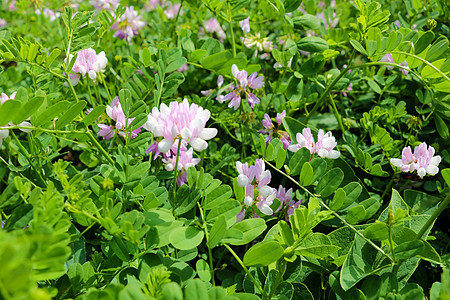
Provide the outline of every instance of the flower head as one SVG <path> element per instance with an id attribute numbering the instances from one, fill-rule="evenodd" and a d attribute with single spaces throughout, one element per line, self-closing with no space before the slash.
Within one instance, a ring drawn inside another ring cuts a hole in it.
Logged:
<path id="1" fill-rule="evenodd" d="M 108 60 L 105 55 L 105 52 L 103 51 L 98 54 L 97 55 L 95 50 L 91 48 L 81 50 L 77 53 L 77 57 L 71 71 L 70 78 L 72 85 L 78 84 L 80 77 L 88 75 L 90 79 L 95 80 L 97 76 L 97 73 L 102 71 L 106 66 Z M 66 64 L 70 62 L 74 56 L 71 53 L 68 58 L 65 59 Z"/>
<path id="2" fill-rule="evenodd" d="M 241 28 L 245 35 L 246 34 L 250 32 L 250 25 L 249 20 L 250 18 L 249 17 L 239 22 Z"/>
<path id="3" fill-rule="evenodd" d="M 276 117 L 277 122 L 277 126 L 275 127 L 270 118 L 268 114 L 265 114 L 262 123 L 264 129 L 257 131 L 262 134 L 267 134 L 269 135 L 265 137 L 266 144 L 268 144 L 272 139 L 275 134 L 277 134 L 278 138 L 283 142 L 283 147 L 286 151 L 291 142 L 290 138 L 288 133 L 279 129 L 279 127 L 282 123 L 282 119 L 286 116 L 286 112 L 285 110 L 280 114 L 279 112 Z"/>
<path id="4" fill-rule="evenodd" d="M 380 60 L 380 62 L 392 63 L 396 63 L 393 58 L 392 54 L 385 54 Z M 401 63 L 397 64 L 399 66 L 405 67 L 400 69 L 402 73 L 402 74 L 406 76 L 409 72 L 410 71 L 406 70 L 409 69 L 407 62 L 406 60 Z M 394 66 L 389 65 L 385 67 L 387 68 L 385 69 L 391 70 L 395 67 Z"/>
<path id="5" fill-rule="evenodd" d="M 409 146 L 404 148 L 402 152 L 402 159 L 392 158 L 390 160 L 391 164 L 395 166 L 400 168 L 404 172 L 411 172 L 416 171 L 420 178 L 422 178 L 427 174 L 432 175 L 436 175 L 439 171 L 438 166 L 441 160 L 441 155 L 434 156 L 436 150 L 431 146 L 429 146 L 424 142 L 415 148 L 413 153 Z"/>
<path id="6" fill-rule="evenodd" d="M 245 70 L 239 70 L 236 64 L 232 64 L 232 71 L 233 76 L 238 80 L 238 85 L 229 93 L 222 98 L 218 99 L 221 103 L 225 101 L 230 100 L 229 107 L 233 107 L 236 111 L 238 109 L 241 103 L 241 94 L 243 91 L 246 96 L 247 102 L 252 109 L 254 108 L 254 105 L 260 103 L 260 100 L 254 95 L 250 89 L 256 89 L 260 88 L 264 86 L 264 78 L 261 76 L 258 77 L 256 72 L 252 73 L 249 77 Z"/>
<path id="7" fill-rule="evenodd" d="M 181 4 L 176 4 L 174 5 L 170 2 L 169 1 L 165 7 L 164 12 L 165 16 L 166 14 L 167 19 L 172 19 L 176 18 L 177 15 L 181 7 Z M 180 13 L 181 15 L 181 10 Z"/>
<path id="8" fill-rule="evenodd" d="M 319 129 L 317 142 L 315 142 L 314 138 L 311 132 L 310 128 L 304 128 L 301 133 L 297 133 L 296 137 L 297 141 L 297 144 L 289 145 L 288 150 L 295 152 L 302 148 L 307 148 L 311 154 L 317 153 L 321 157 L 332 159 L 339 158 L 340 152 L 332 149 L 337 146 L 337 144 L 331 132 L 324 133 L 323 129 Z"/>
<path id="9" fill-rule="evenodd" d="M 122 39 L 126 39 L 130 44 L 132 38 L 138 34 L 138 30 L 142 29 L 146 24 L 145 22 L 141 20 L 142 16 L 139 15 L 138 11 L 134 10 L 134 6 L 129 6 L 131 7 L 127 7 L 123 15 L 119 18 L 117 22 L 111 26 L 111 29 L 116 31 L 113 36 Z"/>
<path id="10" fill-rule="evenodd" d="M 187 168 L 196 166 L 200 162 L 200 158 L 193 158 L 193 149 L 191 148 L 188 150 L 180 151 L 177 170 L 179 174 L 177 178 L 177 185 L 180 186 L 184 184 L 187 180 Z M 176 154 L 168 158 L 163 159 L 163 162 L 166 164 L 164 168 L 168 171 L 173 171 L 175 168 L 177 158 Z"/>
<path id="11" fill-rule="evenodd" d="M 161 153 L 167 152 L 172 146 L 176 139 L 181 138 L 191 145 L 197 151 L 201 151 L 207 148 L 208 144 L 206 141 L 216 136 L 218 130 L 214 128 L 205 128 L 206 124 L 210 117 L 210 111 L 201 107 L 196 104 L 189 105 L 188 99 L 184 99 L 182 103 L 175 101 L 171 102 L 168 107 L 165 103 L 161 104 L 160 109 L 154 107 L 152 111 L 148 116 L 148 121 L 142 126 L 153 134 L 156 137 L 164 137 L 159 143 L 158 148 Z"/>
<path id="12" fill-rule="evenodd" d="M 203 27 L 205 28 L 206 32 L 212 33 L 216 33 L 217 36 L 220 41 L 223 42 L 223 41 L 226 37 L 226 35 L 223 29 L 217 20 L 218 19 L 212 18 L 207 21 L 203 21 Z"/>
<path id="13" fill-rule="evenodd" d="M 119 5 L 120 1 L 121 0 L 91 0 L 90 3 L 92 5 L 98 10 L 104 10 L 115 11 Z"/>

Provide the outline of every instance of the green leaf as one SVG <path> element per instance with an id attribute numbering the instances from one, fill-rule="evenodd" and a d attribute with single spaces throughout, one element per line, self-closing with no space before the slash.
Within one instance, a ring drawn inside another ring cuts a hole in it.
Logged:
<path id="1" fill-rule="evenodd" d="M 352 207 L 349 209 L 345 219 L 346 219 L 347 222 L 351 224 L 356 224 L 365 218 L 366 214 L 366 212 L 365 207 L 361 205 L 357 205 L 357 206 Z"/>
<path id="2" fill-rule="evenodd" d="M 359 235 L 355 235 L 354 241 L 350 251 L 348 254 L 341 271 L 340 282 L 342 288 L 347 291 L 360 281 L 370 274 L 375 271 L 373 264 L 378 254 L 376 249 L 375 249 L 364 240 Z"/>
<path id="3" fill-rule="evenodd" d="M 252 247 L 245 253 L 243 261 L 245 266 L 254 266 L 256 267 L 267 266 L 281 258 L 283 256 L 284 250 L 278 242 L 274 241 L 262 241 Z"/>
<path id="4" fill-rule="evenodd" d="M 389 35 L 386 46 L 386 50 L 388 51 L 392 51 L 397 46 L 400 41 L 397 38 L 397 31 L 393 30 L 392 30 Z"/>
<path id="5" fill-rule="evenodd" d="M 62 51 L 56 48 L 54 49 L 53 49 L 49 56 L 46 59 L 46 63 L 44 64 L 48 67 L 50 67 L 53 61 L 57 58 L 58 58 Z"/>
<path id="6" fill-rule="evenodd" d="M 304 84 L 303 79 L 298 78 L 294 75 L 290 77 L 288 81 L 288 85 L 286 91 L 286 96 L 288 100 L 289 101 L 293 102 L 297 102 L 301 100 L 303 96 L 303 92 Z"/>
<path id="7" fill-rule="evenodd" d="M 303 166 L 303 164 L 309 161 L 311 157 L 311 155 L 310 151 L 306 148 L 302 148 L 295 152 L 294 154 L 290 160 L 288 165 L 290 170 L 290 174 L 291 176 L 295 176 L 299 174 Z"/>
<path id="8" fill-rule="evenodd" d="M 377 42 L 373 40 L 369 40 L 366 46 L 367 46 L 367 52 L 369 57 L 373 56 L 376 53 L 377 49 Z"/>
<path id="9" fill-rule="evenodd" d="M 219 217 L 223 215 L 225 218 L 227 223 L 227 227 L 230 226 L 236 222 L 236 215 L 240 212 L 241 208 L 241 204 L 238 201 L 234 200 L 230 200 L 212 209 L 209 213 L 206 218 L 208 222 L 216 222 Z"/>
<path id="10" fill-rule="evenodd" d="M 113 237 L 109 244 L 111 248 L 117 256 L 120 259 L 125 262 L 129 261 L 130 257 L 129 255 L 129 251 L 123 240 L 119 238 L 115 237 Z"/>
<path id="11" fill-rule="evenodd" d="M 51 122 L 53 119 L 65 111 L 70 104 L 69 101 L 64 100 L 66 101 L 61 101 L 46 109 L 46 110 L 41 113 L 35 115 L 35 119 L 31 118 L 31 124 L 32 124 L 37 127 L 40 127 L 47 123 Z"/>
<path id="12" fill-rule="evenodd" d="M 403 259 L 405 260 L 415 256 L 421 253 L 424 249 L 424 245 L 422 241 L 420 240 L 416 240 L 414 241 L 410 241 L 403 243 L 394 248 L 396 258 L 399 259 Z"/>
<path id="13" fill-rule="evenodd" d="M 381 241 L 387 239 L 389 233 L 387 225 L 384 223 L 380 222 L 376 221 L 378 222 L 372 224 L 364 230 L 364 231 L 363 235 L 372 240 Z"/>
<path id="14" fill-rule="evenodd" d="M 276 167 L 277 169 L 281 169 L 283 167 L 286 157 L 286 151 L 281 147 L 279 148 L 278 148 L 276 160 Z"/>
<path id="15" fill-rule="evenodd" d="M 441 259 L 439 255 L 435 249 L 433 248 L 429 242 L 422 240 L 421 240 L 424 245 L 424 247 L 422 251 L 420 252 L 419 257 L 423 259 L 436 264 L 440 264 L 441 263 Z"/>
<path id="16" fill-rule="evenodd" d="M 175 282 L 171 282 L 164 284 L 162 287 L 162 291 L 163 299 L 168 300 L 183 300 L 183 294 L 180 286 Z"/>
<path id="17" fill-rule="evenodd" d="M 169 242 L 176 248 L 180 250 L 189 250 L 198 246 L 202 241 L 204 236 L 204 232 L 196 228 L 191 226 L 186 226 L 188 227 L 183 227 L 177 228 L 170 233 Z"/>
<path id="18" fill-rule="evenodd" d="M 27 119 L 39 109 L 42 104 L 45 98 L 41 97 L 35 97 L 24 103 L 19 112 L 12 121 L 13 121 L 13 124 L 18 124 L 26 120 Z"/>
<path id="19" fill-rule="evenodd" d="M 101 114 L 105 112 L 105 108 L 107 108 L 103 105 L 101 105 L 96 107 L 93 110 L 83 118 L 81 122 L 88 126 L 95 122 L 97 122 Z"/>
<path id="20" fill-rule="evenodd" d="M 311 37 L 305 37 L 301 39 L 297 42 L 297 46 L 299 50 L 301 50 L 309 52 L 319 52 L 327 50 L 329 46 L 327 42 L 321 38 L 313 36 L 309 36 Z"/>
<path id="21" fill-rule="evenodd" d="M 344 203 L 346 198 L 346 192 L 341 188 L 339 188 L 335 193 L 333 199 L 330 204 L 329 206 L 330 208 L 331 209 L 336 211 L 340 209 Z"/>
<path id="22" fill-rule="evenodd" d="M 238 223 L 234 224 L 231 228 L 232 230 L 236 230 L 242 233 L 242 238 L 237 240 L 229 241 L 223 240 L 224 243 L 227 242 L 233 245 L 244 245 L 249 243 L 260 235 L 266 230 L 267 226 L 264 219 L 258 218 L 251 219 L 246 219 Z"/>
<path id="23" fill-rule="evenodd" d="M 206 55 L 207 51 L 203 49 L 196 49 L 190 54 L 189 61 L 192 62 L 196 63 L 197 62 L 200 60 Z"/>
<path id="24" fill-rule="evenodd" d="M 278 223 L 279 231 L 282 237 L 284 242 L 287 246 L 291 246 L 293 245 L 295 241 L 293 236 L 292 231 L 288 224 L 285 221 L 281 220 Z"/>
<path id="25" fill-rule="evenodd" d="M 314 16 L 309 14 L 305 14 L 303 15 L 298 17 L 294 17 L 292 20 L 293 23 L 295 28 L 301 27 L 299 28 L 303 29 L 311 29 L 313 30 L 318 29 L 318 25 L 319 23 L 318 19 Z M 297 1 L 300 2 L 302 1 Z"/>
<path id="26" fill-rule="evenodd" d="M 79 115 L 86 105 L 86 101 L 80 101 L 75 103 L 70 107 L 68 109 L 62 116 L 58 118 L 58 120 L 54 126 L 58 129 L 62 129 L 66 125 L 70 123 L 77 115 Z"/>
<path id="27" fill-rule="evenodd" d="M 227 229 L 227 226 L 226 221 L 224 216 L 220 216 L 216 222 L 214 224 L 209 233 L 209 239 L 207 243 L 207 244 L 209 248 L 213 248 L 221 241 L 224 236 Z"/>
<path id="28" fill-rule="evenodd" d="M 414 43 L 414 54 L 417 55 L 424 51 L 432 42 L 433 41 L 435 36 L 433 32 L 431 31 L 427 31 L 419 38 L 417 42 Z"/>
<path id="29" fill-rule="evenodd" d="M 328 196 L 334 193 L 334 192 L 340 185 L 344 178 L 344 174 L 342 170 L 338 168 L 334 168 L 327 172 L 319 181 L 315 190 L 315 193 L 321 195 L 323 198 Z"/>
<path id="30" fill-rule="evenodd" d="M 331 244 L 331 242 L 327 236 L 321 233 L 314 233 L 311 235 L 295 249 L 295 254 L 320 259 L 325 258 L 330 255 L 338 251 L 340 247 Z"/>
<path id="31" fill-rule="evenodd" d="M 373 80 L 369 79 L 367 82 L 371 89 L 377 93 L 380 94 L 382 93 L 382 91 L 379 85 Z"/>
<path id="32" fill-rule="evenodd" d="M 318 179 L 320 179 L 327 169 L 327 164 L 325 160 L 319 157 L 311 160 L 310 163 L 313 169 L 313 176 L 311 180 L 311 183 L 315 183 Z"/>
<path id="33" fill-rule="evenodd" d="M 165 72 L 168 73 L 172 72 L 176 70 L 180 67 L 187 62 L 186 58 L 182 57 L 180 57 L 176 59 L 167 66 Z"/>
<path id="34" fill-rule="evenodd" d="M 445 181 L 450 188 L 450 168 L 446 168 L 446 169 L 441 170 L 441 173 Z"/>
<path id="35" fill-rule="evenodd" d="M 185 288 L 184 295 L 184 299 L 190 299 L 205 300 L 209 300 L 209 298 L 207 290 L 205 284 L 199 279 L 193 279 L 188 282 Z"/>
<path id="36" fill-rule="evenodd" d="M 17 100 L 8 100 L 1 104 L 0 105 L 0 126 L 6 125 L 18 116 L 21 110 L 21 102 Z"/>
<path id="37" fill-rule="evenodd" d="M 449 136 L 450 136 L 448 127 L 441 117 L 436 113 L 435 112 L 434 117 L 436 128 L 440 136 L 445 140 L 449 138 Z"/>
<path id="38" fill-rule="evenodd" d="M 313 168 L 309 162 L 305 162 L 302 167 L 300 174 L 299 181 L 302 186 L 307 186 L 313 183 Z"/>
<path id="39" fill-rule="evenodd" d="M 425 65 L 421 72 L 422 77 L 425 78 L 431 79 L 434 78 L 440 78 L 442 77 L 441 73 L 436 70 L 441 70 L 441 68 L 444 63 L 448 58 L 444 58 L 433 62 L 432 65 L 433 66 L 427 65 Z M 448 69 L 447 72 L 448 74 Z M 444 73 L 446 72 L 441 72 Z"/>
<path id="40" fill-rule="evenodd" d="M 207 194 L 205 200 L 205 209 L 212 209 L 217 206 L 222 204 L 227 201 L 231 197 L 232 193 L 230 186 L 226 185 L 221 185 L 215 189 Z"/>
<path id="41" fill-rule="evenodd" d="M 152 61 L 151 60 L 151 51 L 147 48 L 143 48 L 140 54 L 142 54 L 141 55 L 140 59 L 143 64 L 145 67 L 149 67 L 150 66 Z"/>
<path id="42" fill-rule="evenodd" d="M 368 55 L 366 51 L 362 45 L 356 40 L 350 40 L 350 43 L 357 51 L 366 56 L 368 56 Z"/>
<path id="43" fill-rule="evenodd" d="M 210 268 L 208 264 L 205 260 L 201 259 L 198 259 L 196 263 L 196 270 L 198 275 L 200 279 L 206 282 L 209 282 L 211 279 L 211 273 Z"/>

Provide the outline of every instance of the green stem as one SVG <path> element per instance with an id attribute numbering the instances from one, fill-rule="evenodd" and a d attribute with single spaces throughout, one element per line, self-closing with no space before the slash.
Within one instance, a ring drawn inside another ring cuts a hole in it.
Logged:
<path id="1" fill-rule="evenodd" d="M 409 56 L 414 58 L 429 66 L 430 67 L 440 74 L 440 76 L 444 78 L 448 81 L 450 81 L 450 78 L 447 76 L 440 70 L 431 63 L 424 59 L 418 56 L 405 52 L 397 51 L 392 51 L 391 53 L 393 54 L 397 54 Z"/>
<path id="2" fill-rule="evenodd" d="M 211 275 L 212 285 L 215 286 L 214 269 L 213 264 L 212 250 L 209 246 L 209 233 L 207 229 L 207 223 L 206 223 L 203 210 L 199 202 L 197 204 L 199 208 L 200 213 L 202 222 L 203 224 L 202 226 L 205 233 L 205 234 L 208 250 L 209 263 L 210 271 Z"/>
<path id="3" fill-rule="evenodd" d="M 345 137 L 345 128 L 343 124 L 341 116 L 338 110 L 337 109 L 334 99 L 331 95 L 330 93 L 329 96 L 331 103 L 335 116 L 336 119 L 342 132 L 343 136 L 344 139 Z"/>
<path id="4" fill-rule="evenodd" d="M 106 151 L 100 144 L 97 140 L 92 134 L 90 131 L 88 132 L 86 132 L 86 133 L 91 141 L 94 145 L 103 155 L 113 167 L 114 163 L 115 164 L 114 160 L 112 159 Z"/>
<path id="5" fill-rule="evenodd" d="M 41 174 L 33 163 L 30 156 L 28 152 L 23 146 L 20 141 L 12 130 L 11 129 L 11 134 L 18 145 L 21 153 L 25 156 L 33 170 L 34 170 L 37 176 L 38 180 L 41 185 L 41 186 L 46 187 L 47 185 Z"/>
<path id="6" fill-rule="evenodd" d="M 444 200 L 441 203 L 436 210 L 428 220 L 423 226 L 417 235 L 415 239 L 416 240 L 418 240 L 422 238 L 422 237 L 429 228 L 443 211 L 448 207 L 450 200 L 450 194 L 448 194 Z"/>
<path id="7" fill-rule="evenodd" d="M 112 99 L 109 89 L 105 80 L 102 73 L 100 71 L 99 73 L 100 77 L 103 84 L 108 95 L 108 96 L 110 103 L 111 103 L 113 99 Z"/>
<path id="8" fill-rule="evenodd" d="M 264 299 L 269 299 L 267 294 L 266 291 L 263 290 L 261 286 L 256 280 L 245 266 L 241 259 L 239 257 L 233 250 L 229 245 L 225 244 L 224 245 L 227 249 L 234 257 L 241 266 L 246 273 L 249 278 L 254 284 L 259 291 L 260 291 L 263 296 Z"/>
<path id="9" fill-rule="evenodd" d="M 348 227 L 378 251 L 384 256 L 388 258 L 392 261 L 391 257 L 385 253 L 385 251 L 378 246 L 369 239 L 368 239 L 359 231 L 353 226 L 347 222 L 347 221 L 334 211 L 329 208 L 321 199 L 316 197 L 318 196 L 313 194 L 310 191 L 304 187 L 293 178 L 284 172 L 282 170 L 278 169 L 268 161 L 264 159 L 265 163 L 283 175 L 289 179 L 300 188 L 310 195 L 312 197 L 316 198 L 320 204 L 322 206 L 327 210 L 329 211 L 344 224 Z"/>
<path id="10" fill-rule="evenodd" d="M 242 123 L 243 122 L 239 122 L 239 124 L 241 132 L 241 138 L 242 150 L 241 155 L 242 155 L 241 159 L 244 159 L 246 156 L 246 141 L 244 127 Z M 240 108 L 242 116 L 241 114 L 241 118 L 242 117 L 244 113 L 243 106 L 243 104 L 241 104 Z"/>
<path id="11" fill-rule="evenodd" d="M 234 33 L 232 22 L 232 18 L 231 9 L 230 1 L 227 1 L 228 9 L 228 20 L 230 28 L 231 36 L 231 41 L 232 47 L 233 57 L 236 57 L 236 49 Z"/>
<path id="12" fill-rule="evenodd" d="M 178 144 L 176 158 L 176 163 L 174 167 L 174 174 L 173 191 L 173 200 L 175 199 L 176 195 L 177 184 L 178 168 L 179 158 L 181 150 L 181 138 L 178 138 Z"/>

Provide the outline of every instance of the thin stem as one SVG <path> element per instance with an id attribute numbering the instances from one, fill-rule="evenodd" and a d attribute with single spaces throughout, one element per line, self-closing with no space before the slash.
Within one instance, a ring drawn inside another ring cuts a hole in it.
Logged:
<path id="1" fill-rule="evenodd" d="M 203 230 L 204 230 L 207 243 L 208 252 L 209 262 L 210 271 L 211 275 L 212 285 L 215 286 L 214 270 L 213 263 L 212 250 L 209 245 L 209 233 L 207 229 L 207 224 L 205 221 L 204 213 L 202 208 L 199 202 L 196 204 L 198 205 L 201 217 Z"/>
<path id="2" fill-rule="evenodd" d="M 265 159 L 264 158 L 265 163 L 289 179 L 294 183 L 300 188 L 306 192 L 312 197 L 316 198 L 320 204 L 321 205 L 327 210 L 329 211 L 337 218 L 348 227 L 368 243 L 378 251 L 384 256 L 388 258 L 392 261 L 391 257 L 385 253 L 385 251 L 378 246 L 369 239 L 368 239 L 360 232 L 353 226 L 350 224 L 338 214 L 334 211 L 329 208 L 320 198 L 316 197 L 318 196 L 313 194 L 307 189 L 301 185 L 293 178 L 281 170 L 272 165 L 270 162 Z"/>
<path id="3" fill-rule="evenodd" d="M 181 150 L 181 138 L 178 138 L 178 144 L 176 158 L 176 163 L 174 167 L 174 174 L 173 191 L 173 199 L 175 199 L 175 197 L 177 186 L 178 168 L 179 158 Z"/>
<path id="4" fill-rule="evenodd" d="M 110 102 L 112 102 L 113 99 L 112 98 L 108 87 L 102 73 L 100 71 L 99 73 L 100 77 L 103 84 L 107 93 L 108 97 Z"/>
<path id="5" fill-rule="evenodd" d="M 267 294 L 265 290 L 263 290 L 259 283 L 256 280 L 245 266 L 241 259 L 239 257 L 233 250 L 229 245 L 225 244 L 224 245 L 227 249 L 234 257 L 238 262 L 246 273 L 247 275 L 261 293 L 262 294 L 264 299 L 269 299 Z"/>
<path id="6" fill-rule="evenodd" d="M 30 156 L 28 152 L 23 146 L 20 141 L 17 137 L 13 131 L 11 131 L 11 133 L 14 139 L 17 143 L 19 147 L 21 153 L 25 156 L 33 170 L 34 170 L 38 177 L 38 180 L 41 185 L 45 187 L 47 186 L 47 184 L 43 178 L 41 174 L 33 163 Z"/>
<path id="7" fill-rule="evenodd" d="M 86 132 L 86 133 L 91 141 L 96 147 L 103 155 L 108 161 L 111 165 L 114 165 L 115 163 L 114 161 L 109 155 L 106 151 L 99 143 L 95 137 L 94 137 L 90 131 L 88 132 Z"/>
<path id="8" fill-rule="evenodd" d="M 395 51 L 390 52 L 393 54 L 399 54 L 409 56 L 414 58 L 424 63 L 433 69 L 437 72 L 444 78 L 448 81 L 450 81 L 450 78 L 448 77 L 440 70 L 431 63 L 424 59 L 413 54 L 407 53 L 408 52 Z"/>
<path id="9" fill-rule="evenodd" d="M 246 145 L 245 140 L 246 142 L 245 135 L 244 127 L 242 123 L 243 122 L 239 122 L 239 124 L 241 132 L 241 136 L 242 152 L 241 151 L 242 156 L 241 159 L 244 159 L 246 156 Z M 241 112 L 242 116 L 244 114 L 243 105 L 242 103 L 240 107 Z"/>
<path id="10" fill-rule="evenodd" d="M 342 132 L 344 139 L 345 137 L 345 128 L 343 124 L 341 116 L 338 110 L 337 109 L 334 99 L 330 93 L 329 96 L 331 103 L 335 116 L 336 119 Z"/>
<path id="11" fill-rule="evenodd" d="M 234 33 L 232 22 L 232 18 L 231 9 L 230 1 L 227 1 L 228 9 L 228 20 L 230 28 L 231 34 L 231 40 L 233 56 L 234 58 L 236 55 L 236 49 Z"/>
<path id="12" fill-rule="evenodd" d="M 428 220 L 423 226 L 415 238 L 415 240 L 418 240 L 422 238 L 422 237 L 429 228 L 441 213 L 447 208 L 449 203 L 450 203 L 450 194 L 448 194 L 444 200 L 441 203 L 436 210 Z"/>

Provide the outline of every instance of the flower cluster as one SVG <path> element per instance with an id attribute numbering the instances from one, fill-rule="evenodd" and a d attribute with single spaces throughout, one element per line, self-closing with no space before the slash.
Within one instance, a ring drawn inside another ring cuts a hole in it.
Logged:
<path id="1" fill-rule="evenodd" d="M 179 11 L 181 15 L 180 7 L 181 9 L 181 4 L 175 4 L 175 5 L 170 2 L 168 2 L 164 7 L 164 13 L 168 20 L 169 19 L 175 19 Z"/>
<path id="2" fill-rule="evenodd" d="M 96 135 L 104 138 L 102 139 L 108 140 L 112 138 L 115 134 L 117 129 L 118 134 L 123 137 L 127 138 L 127 133 L 126 129 L 132 122 L 135 118 L 130 118 L 127 120 L 122 108 L 118 97 L 115 97 L 112 102 L 111 105 L 107 105 L 106 110 L 107 115 L 115 122 L 115 126 L 111 125 L 99 124 L 96 125 L 100 128 Z M 142 128 L 138 128 L 131 132 L 130 138 L 133 139 L 140 133 L 141 129 Z"/>
<path id="3" fill-rule="evenodd" d="M 162 140 L 154 143 L 147 149 L 146 153 L 154 152 L 155 156 L 155 160 L 161 153 L 166 166 L 166 170 L 171 171 L 175 169 L 178 149 L 179 147 L 179 159 L 177 169 L 178 172 L 177 183 L 180 186 L 186 182 L 187 170 L 189 167 L 194 166 L 201 161 L 197 158 L 193 158 L 193 150 L 202 151 L 208 147 L 206 140 L 209 140 L 216 136 L 218 131 L 214 128 L 205 128 L 206 124 L 210 117 L 210 111 L 201 107 L 196 104 L 189 105 L 188 99 L 184 99 L 182 103 L 175 101 L 171 102 L 168 107 L 165 103 L 161 104 L 160 109 L 154 107 L 152 111 L 148 116 L 148 121 L 142 126 L 153 134 L 156 137 L 163 137 Z M 186 149 L 188 143 L 192 148 Z"/>
<path id="4" fill-rule="evenodd" d="M 233 91 L 218 100 L 222 103 L 227 100 L 231 100 L 228 106 L 231 108 L 232 107 L 236 110 L 238 109 L 241 103 L 241 93 L 244 92 L 247 102 L 252 109 L 254 108 L 254 105 L 260 103 L 260 100 L 252 93 L 250 89 L 256 89 L 264 87 L 264 80 L 262 76 L 257 77 L 257 72 L 252 73 L 250 76 L 247 76 L 247 72 L 244 70 L 239 71 L 238 67 L 234 63 L 232 66 L 232 72 L 233 76 L 238 80 L 238 86 L 234 87 Z"/>
<path id="5" fill-rule="evenodd" d="M 161 104 L 160 109 L 154 107 L 148 117 L 148 121 L 142 126 L 153 134 L 156 137 L 164 137 L 159 143 L 158 148 L 161 153 L 166 153 L 173 145 L 176 139 L 181 138 L 191 145 L 197 151 L 201 151 L 207 148 L 208 144 L 206 141 L 216 136 L 218 130 L 214 128 L 205 128 L 206 124 L 210 117 L 210 111 L 195 104 L 189 105 L 188 99 L 184 99 L 182 103 L 173 100 L 169 105 Z"/>
<path id="6" fill-rule="evenodd" d="M 226 35 L 223 29 L 217 20 L 218 19 L 212 18 L 207 21 L 203 21 L 203 26 L 205 31 L 209 33 L 214 34 L 215 33 L 220 42 L 223 42 L 226 37 Z M 203 28 L 200 28 L 200 30 L 203 30 Z"/>
<path id="7" fill-rule="evenodd" d="M 141 20 L 142 16 L 139 15 L 138 11 L 134 10 L 134 6 L 129 6 L 131 7 L 127 7 L 124 13 L 118 20 L 118 21 L 111 26 L 111 29 L 116 31 L 113 36 L 122 39 L 126 39 L 130 44 L 132 38 L 138 34 L 138 30 L 142 29 L 146 24 L 145 22 Z"/>
<path id="8" fill-rule="evenodd" d="M 393 58 L 392 54 L 385 54 L 380 60 L 380 62 L 392 63 L 396 63 Z M 397 64 L 399 66 L 406 67 L 404 68 L 400 68 L 401 72 L 406 76 L 409 72 L 406 68 L 409 68 L 407 64 L 407 62 L 406 60 L 401 63 Z M 389 70 L 391 70 L 395 67 L 393 66 L 388 66 L 386 68 Z"/>
<path id="9" fill-rule="evenodd" d="M 288 220 L 289 215 L 293 214 L 295 209 L 299 207 L 303 201 L 303 199 L 299 200 L 300 201 L 296 201 L 292 200 L 293 192 L 292 188 L 286 191 L 286 190 L 281 184 L 276 192 L 276 198 L 281 202 L 279 208 L 274 212 L 277 212 L 283 208 L 283 206 L 286 210 L 286 220 Z"/>
<path id="10" fill-rule="evenodd" d="M 0 146 L 2 145 L 3 139 L 6 139 L 9 135 L 9 130 L 7 129 L 9 126 L 13 126 L 16 125 L 11 122 L 4 126 L 0 127 L 4 129 L 0 129 Z M 3 93 L 1 94 L 0 99 L 0 103 L 2 104 L 7 101 L 13 99 L 15 99 L 16 93 L 16 91 L 9 96 L 7 94 Z M 33 126 L 28 122 L 25 121 L 19 124 L 18 125 L 18 126 L 29 127 Z M 32 130 L 26 129 L 20 129 L 21 131 L 25 132 L 29 132 Z"/>
<path id="11" fill-rule="evenodd" d="M 87 73 L 90 79 L 95 80 L 97 77 L 97 73 L 102 71 L 106 66 L 108 59 L 107 60 L 104 50 L 97 55 L 95 50 L 91 48 L 81 50 L 77 53 L 77 57 L 75 62 L 69 75 L 72 85 L 77 85 L 79 81 L 81 76 L 85 77 Z M 72 59 L 75 55 L 70 54 L 69 57 L 64 60 L 67 65 Z"/>
<path id="12" fill-rule="evenodd" d="M 288 147 L 288 150 L 295 152 L 302 148 L 306 147 L 310 152 L 312 154 L 316 153 L 323 158 L 336 159 L 340 157 L 340 152 L 332 149 L 337 146 L 337 144 L 331 132 L 324 133 L 323 129 L 319 129 L 317 141 L 316 143 L 310 129 L 311 128 L 304 128 L 302 133 L 297 133 L 296 138 L 297 140 L 297 144 L 293 144 Z"/>
<path id="13" fill-rule="evenodd" d="M 91 0 L 90 3 L 92 5 L 98 10 L 104 10 L 115 11 L 119 5 L 120 1 L 121 0 Z"/>
<path id="14" fill-rule="evenodd" d="M 286 150 L 290 144 L 291 142 L 290 138 L 288 133 L 279 129 L 279 127 L 282 123 L 282 119 L 286 116 L 286 111 L 284 110 L 281 114 L 277 113 L 276 119 L 278 124 L 276 128 L 275 127 L 270 118 L 268 114 L 265 114 L 262 123 L 265 129 L 257 131 L 260 133 L 264 134 L 268 134 L 265 138 L 266 143 L 269 143 L 270 141 L 273 137 L 275 133 L 276 133 L 283 144 L 283 148 Z"/>
<path id="15" fill-rule="evenodd" d="M 52 22 L 56 20 L 56 19 L 60 17 L 61 13 L 60 12 L 56 12 L 48 8 L 44 8 L 42 11 L 38 9 L 35 10 L 35 12 L 38 16 L 39 15 L 43 14 L 44 17 L 48 18 L 50 22 Z"/>
<path id="16" fill-rule="evenodd" d="M 248 48 L 256 47 L 256 49 L 254 55 L 257 56 L 258 51 L 263 52 L 263 51 L 267 52 L 271 52 L 273 48 L 273 42 L 269 41 L 270 40 L 266 37 L 261 38 L 261 33 L 259 32 L 255 35 L 253 35 L 249 34 L 251 29 L 250 25 L 249 18 L 248 18 L 239 22 L 241 28 L 244 34 L 244 37 L 241 37 L 241 40 L 244 45 Z"/>
<path id="17" fill-rule="evenodd" d="M 254 165 L 249 167 L 247 163 L 236 162 L 236 167 L 239 174 L 237 180 L 238 185 L 245 188 L 245 194 L 244 203 L 247 207 L 252 206 L 255 201 L 258 209 L 265 215 L 272 215 L 273 211 L 271 207 L 276 196 L 275 189 L 267 185 L 271 182 L 271 174 L 269 170 L 265 170 L 265 162 L 261 159 L 256 159 Z"/>
<path id="18" fill-rule="evenodd" d="M 441 155 L 434 156 L 436 150 L 431 146 L 427 146 L 426 142 L 423 142 L 412 151 L 410 146 L 404 148 L 402 152 L 402 159 L 392 158 L 390 160 L 391 164 L 395 166 L 400 168 L 404 172 L 411 172 L 416 171 L 420 178 L 422 178 L 427 174 L 432 175 L 436 175 L 439 171 L 438 166 L 441 160 Z"/>

